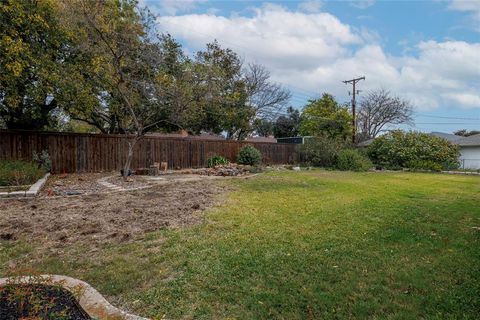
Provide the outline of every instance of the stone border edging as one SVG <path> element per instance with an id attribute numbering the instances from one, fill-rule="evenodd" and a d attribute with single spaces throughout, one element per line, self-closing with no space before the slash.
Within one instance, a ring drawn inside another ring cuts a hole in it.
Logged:
<path id="1" fill-rule="evenodd" d="M 480 172 L 468 171 L 441 171 L 441 173 L 448 174 L 465 175 L 480 175 Z"/>
<path id="2" fill-rule="evenodd" d="M 98 194 L 108 194 L 112 193 L 134 191 L 151 188 L 160 185 L 166 185 L 177 182 L 195 182 L 205 180 L 211 180 L 234 179 L 246 179 L 260 175 L 261 173 L 255 173 L 255 174 L 236 176 L 217 176 L 199 175 L 193 174 L 189 177 L 174 179 L 166 179 L 160 176 L 144 176 L 146 177 L 151 177 L 146 179 L 155 181 L 155 183 L 143 186 L 131 188 L 125 188 L 106 181 L 107 180 L 115 176 L 115 175 L 104 177 L 97 180 L 97 182 L 109 190 L 96 193 Z M 87 194 L 82 194 L 77 196 L 83 196 Z M 180 177 L 183 174 L 179 174 Z"/>
<path id="3" fill-rule="evenodd" d="M 40 275 L 39 277 L 45 280 L 49 284 L 55 284 L 60 285 L 71 292 L 75 292 L 82 291 L 78 301 L 80 305 L 88 314 L 90 316 L 95 319 L 136 320 L 148 320 L 150 319 L 127 313 L 117 308 L 110 304 L 100 293 L 87 283 L 81 280 L 66 276 L 60 275 Z M 8 283 L 29 283 L 32 277 L 26 276 L 25 277 L 5 278 L 0 278 L 0 287 Z M 11 281 L 13 280 L 19 280 L 17 281 Z M 34 280 L 38 278 L 37 276 Z"/>
<path id="4" fill-rule="evenodd" d="M 3 198 L 31 198 L 35 197 L 46 182 L 48 178 L 50 175 L 50 173 L 46 173 L 45 175 L 32 185 L 31 185 L 29 189 L 25 191 L 0 192 L 0 199 Z"/>

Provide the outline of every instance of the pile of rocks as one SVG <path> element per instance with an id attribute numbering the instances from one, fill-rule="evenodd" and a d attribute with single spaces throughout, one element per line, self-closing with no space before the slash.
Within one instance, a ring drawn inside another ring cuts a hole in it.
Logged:
<path id="1" fill-rule="evenodd" d="M 212 168 L 207 168 L 199 169 L 194 172 L 201 175 L 216 176 L 239 176 L 246 175 L 250 173 L 250 166 L 236 164 L 234 163 L 229 163 L 231 164 L 223 165 L 218 165 Z"/>

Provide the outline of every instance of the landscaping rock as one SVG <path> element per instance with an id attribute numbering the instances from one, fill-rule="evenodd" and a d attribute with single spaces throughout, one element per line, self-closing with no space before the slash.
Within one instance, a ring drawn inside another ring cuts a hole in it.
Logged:
<path id="1" fill-rule="evenodd" d="M 190 171 L 190 173 L 196 173 L 201 175 L 214 176 L 238 176 L 245 175 L 250 173 L 250 166 L 239 165 L 234 163 L 224 165 L 218 165 L 212 168 L 206 168 L 195 170 L 195 172 Z"/>

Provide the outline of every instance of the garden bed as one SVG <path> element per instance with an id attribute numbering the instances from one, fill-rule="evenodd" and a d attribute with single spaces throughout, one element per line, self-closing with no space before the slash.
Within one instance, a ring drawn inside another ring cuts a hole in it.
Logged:
<path id="1" fill-rule="evenodd" d="M 63 319 L 82 320 L 105 319 L 130 320 L 149 320 L 142 317 L 128 313 L 113 306 L 95 289 L 89 284 L 81 280 L 66 276 L 42 274 L 32 274 L 30 275 L 15 275 L 5 278 L 0 278 L 0 319 L 11 320 L 23 319 L 35 320 L 39 319 L 52 320 Z"/>
<path id="2" fill-rule="evenodd" d="M 15 160 L 0 160 L 0 198 L 25 197 L 32 197 L 36 196 L 38 192 L 45 182 L 48 176 L 46 173 L 48 170 L 34 162 Z"/>
<path id="3" fill-rule="evenodd" d="M 10 284 L 0 288 L 0 318 L 4 320 L 31 319 L 64 319 L 87 320 L 92 319 L 81 307 L 71 292 L 59 286 L 39 284 Z"/>
<path id="4" fill-rule="evenodd" d="M 0 203 L 0 239 L 10 241 L 22 239 L 61 246 L 70 243 L 89 243 L 122 242 L 141 237 L 147 232 L 169 227 L 175 227 L 197 223 L 202 220 L 202 216 L 198 212 L 213 205 L 227 187 L 209 180 L 203 181 L 181 182 L 175 180 L 170 183 L 155 186 L 151 188 L 125 192 L 89 194 L 77 197 L 48 197 L 44 189 L 43 196 L 27 202 L 8 199 Z M 48 182 L 50 186 L 55 185 L 55 178 Z M 84 188 L 90 187 L 88 181 L 79 181 L 85 183 Z M 78 178 L 71 181 L 77 183 Z"/>
<path id="5" fill-rule="evenodd" d="M 0 198 L 26 198 L 24 197 L 31 198 L 37 196 L 37 195 L 47 181 L 47 180 L 50 175 L 48 172 L 47 174 L 38 180 L 38 181 L 31 185 L 9 186 L 2 186 L 0 189 Z"/>

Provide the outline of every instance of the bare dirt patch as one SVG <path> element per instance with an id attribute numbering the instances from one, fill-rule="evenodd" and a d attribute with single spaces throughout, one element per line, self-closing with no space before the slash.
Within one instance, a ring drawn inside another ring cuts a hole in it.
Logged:
<path id="1" fill-rule="evenodd" d="M 103 193 L 71 197 L 46 197 L 29 200 L 8 200 L 0 202 L 0 239 L 16 240 L 21 239 L 32 241 L 38 241 L 52 245 L 59 246 L 82 242 L 90 244 L 127 241 L 142 237 L 145 233 L 168 227 L 177 227 L 197 223 L 203 220 L 201 211 L 213 205 L 222 199 L 221 195 L 229 188 L 225 183 L 220 183 L 210 180 L 203 181 L 177 182 L 155 186 L 145 189 L 116 193 Z"/>
<path id="2" fill-rule="evenodd" d="M 150 186 L 155 184 L 148 180 L 149 176 L 136 176 L 136 175 L 128 177 L 126 181 L 122 176 L 118 175 L 111 176 L 106 179 L 106 181 L 122 188 L 127 189 L 142 188 Z"/>
<path id="3" fill-rule="evenodd" d="M 68 195 L 70 193 L 75 194 L 92 193 L 108 191 L 107 188 L 98 183 L 97 180 L 102 178 L 106 178 L 112 175 L 111 171 L 110 173 L 93 173 L 71 174 L 65 174 L 51 175 L 42 189 L 39 196 Z"/>

